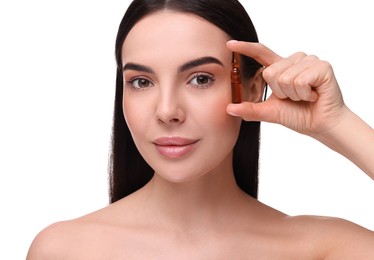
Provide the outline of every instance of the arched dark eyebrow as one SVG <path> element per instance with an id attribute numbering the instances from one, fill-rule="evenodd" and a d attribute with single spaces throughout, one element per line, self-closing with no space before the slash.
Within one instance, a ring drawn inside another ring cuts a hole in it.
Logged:
<path id="1" fill-rule="evenodd" d="M 151 73 L 155 74 L 154 73 L 154 71 L 149 67 L 138 64 L 132 63 L 128 63 L 123 66 L 123 71 L 128 70 L 132 70 L 144 72 Z"/>
<path id="2" fill-rule="evenodd" d="M 205 56 L 207 57 L 202 57 L 188 62 L 184 64 L 178 68 L 178 72 L 181 73 L 185 71 L 201 65 L 210 64 L 210 63 L 217 64 L 223 66 L 224 66 L 222 62 L 216 58 L 209 56 Z"/>
<path id="3" fill-rule="evenodd" d="M 199 66 L 212 63 L 217 64 L 221 66 L 224 66 L 222 62 L 216 58 L 209 56 L 205 56 L 207 57 L 202 57 L 188 62 L 184 64 L 178 68 L 178 73 L 181 73 L 185 71 L 193 68 Z M 128 70 L 132 70 L 155 74 L 151 67 L 129 62 L 123 66 L 123 71 Z"/>

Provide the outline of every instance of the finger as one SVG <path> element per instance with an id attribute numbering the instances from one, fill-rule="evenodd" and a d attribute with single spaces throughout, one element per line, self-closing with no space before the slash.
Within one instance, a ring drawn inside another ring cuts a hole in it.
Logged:
<path id="1" fill-rule="evenodd" d="M 325 71 L 320 69 L 319 63 L 318 62 L 315 66 L 307 68 L 304 72 L 300 73 L 295 80 L 295 89 L 300 97 L 303 99 L 301 100 L 307 101 L 314 102 L 318 100 L 319 95 L 317 90 L 320 85 L 324 83 L 323 79 L 325 75 Z"/>
<path id="2" fill-rule="evenodd" d="M 308 71 L 305 71 L 303 77 L 305 77 L 305 81 L 307 81 L 311 87 L 317 89 L 321 86 L 327 82 L 332 80 L 334 78 L 334 74 L 331 66 L 328 62 L 320 60 L 319 61 L 309 68 L 308 67 Z"/>
<path id="3" fill-rule="evenodd" d="M 230 50 L 250 57 L 257 61 L 259 63 L 266 67 L 282 59 L 283 58 L 268 48 L 264 45 L 260 43 L 247 42 L 231 40 L 227 42 L 227 46 Z"/>
<path id="4" fill-rule="evenodd" d="M 304 74 L 301 74 L 295 81 L 295 88 L 296 92 L 300 99 L 301 100 L 305 101 L 314 102 L 318 100 L 318 95 L 316 91 L 314 90 L 310 84 L 306 83 L 307 81 L 308 80 L 303 77 Z"/>
<path id="5" fill-rule="evenodd" d="M 268 100 L 268 101 L 260 103 L 243 102 L 239 104 L 229 104 L 227 108 L 227 113 L 233 116 L 241 117 L 246 121 L 263 121 L 267 122 L 276 123 L 278 117 L 279 117 L 275 111 L 274 106 L 271 105 L 272 102 Z"/>
<path id="6" fill-rule="evenodd" d="M 314 56 L 307 56 L 305 53 L 299 52 L 294 54 L 288 58 L 281 61 L 268 68 L 270 69 L 268 70 L 276 68 L 277 66 L 277 70 L 280 71 L 277 77 L 277 83 L 282 92 L 291 100 L 296 101 L 305 100 L 303 96 L 299 96 L 296 87 L 296 80 L 300 74 L 317 62 L 319 60 Z M 309 85 L 303 87 L 303 89 L 306 89 Z M 297 86 L 300 87 L 300 85 Z"/>
<path id="7" fill-rule="evenodd" d="M 307 55 L 300 52 L 296 53 L 289 57 L 281 60 L 277 62 L 266 68 L 263 72 L 263 76 L 264 80 L 268 83 L 272 90 L 275 96 L 281 99 L 289 98 L 295 101 L 300 100 L 297 95 L 293 86 L 294 75 L 287 73 L 287 71 L 298 63 Z"/>
<path id="8" fill-rule="evenodd" d="M 313 85 L 319 76 L 319 71 L 315 69 L 316 65 L 319 63 L 319 59 L 315 56 L 307 56 L 302 60 L 297 65 L 290 68 L 283 73 L 287 76 L 281 78 L 288 78 L 293 83 L 283 83 L 285 88 L 288 88 L 289 90 L 284 89 L 284 93 L 292 92 L 297 96 L 293 98 L 289 97 L 293 100 L 299 100 L 315 102 L 318 98 L 318 94 L 313 90 Z M 288 87 L 284 85 L 289 84 Z"/>

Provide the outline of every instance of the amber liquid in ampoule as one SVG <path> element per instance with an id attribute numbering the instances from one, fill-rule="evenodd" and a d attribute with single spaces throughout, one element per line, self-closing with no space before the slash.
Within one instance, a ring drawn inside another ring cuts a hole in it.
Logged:
<path id="1" fill-rule="evenodd" d="M 242 85 L 240 71 L 240 61 L 239 54 L 235 52 L 233 52 L 232 61 L 231 79 L 232 97 L 232 103 L 241 103 L 242 101 Z"/>

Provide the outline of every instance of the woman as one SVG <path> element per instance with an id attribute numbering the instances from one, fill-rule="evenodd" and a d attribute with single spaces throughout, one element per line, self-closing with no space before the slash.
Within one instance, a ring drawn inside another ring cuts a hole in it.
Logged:
<path id="1" fill-rule="evenodd" d="M 28 259 L 289 259 L 369 259 L 374 257 L 374 233 L 350 222 L 338 219 L 306 216 L 291 217 L 267 206 L 256 200 L 259 139 L 259 121 L 275 122 L 315 138 L 348 158 L 374 179 L 373 164 L 368 160 L 374 156 L 369 144 L 374 143 L 373 130 L 346 107 L 330 65 L 313 56 L 297 53 L 287 58 L 282 58 L 258 42 L 254 27 L 242 6 L 236 0 L 186 1 L 135 0 L 130 6 L 120 26 L 116 44 L 116 56 L 118 65 L 111 165 L 111 203 L 108 207 L 76 219 L 54 224 L 42 231 L 35 239 L 29 251 Z M 231 105 L 231 86 L 232 52 L 242 53 L 241 68 L 246 102 Z M 272 95 L 264 102 L 260 102 L 266 82 L 272 88 Z"/>

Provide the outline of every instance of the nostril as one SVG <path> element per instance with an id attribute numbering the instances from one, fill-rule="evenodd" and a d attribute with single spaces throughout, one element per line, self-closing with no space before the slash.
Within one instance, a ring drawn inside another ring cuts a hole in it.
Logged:
<path id="1" fill-rule="evenodd" d="M 176 118 L 166 119 L 159 118 L 156 120 L 160 123 L 164 124 L 173 123 L 178 123 L 182 121 L 178 118 Z"/>
<path id="2" fill-rule="evenodd" d="M 167 124 L 179 124 L 184 121 L 185 117 L 185 112 L 180 103 L 173 102 L 175 103 L 167 102 L 160 102 L 157 107 L 155 113 L 155 119 L 156 119 L 158 123 Z"/>
<path id="3" fill-rule="evenodd" d="M 174 118 L 169 121 L 172 122 L 176 123 L 180 121 L 178 118 Z"/>

